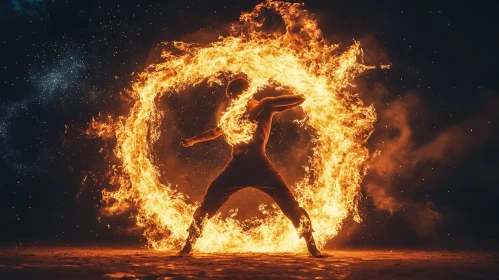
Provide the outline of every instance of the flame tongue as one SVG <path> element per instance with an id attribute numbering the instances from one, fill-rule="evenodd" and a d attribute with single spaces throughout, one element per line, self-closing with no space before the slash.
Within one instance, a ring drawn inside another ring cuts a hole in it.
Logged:
<path id="1" fill-rule="evenodd" d="M 328 45 L 323 38 L 315 20 L 300 4 L 275 1 L 267 1 L 256 6 L 253 11 L 241 14 L 240 21 L 232 26 L 232 34 L 205 47 L 181 42 L 173 42 L 171 51 L 165 51 L 162 55 L 163 62 L 149 66 L 133 85 L 131 93 L 135 103 L 128 116 L 122 118 L 114 124 L 117 141 L 115 155 L 123 162 L 118 176 L 119 188 L 115 191 L 103 191 L 103 200 L 116 202 L 106 209 L 110 213 L 118 213 L 131 205 L 137 208 L 136 220 L 138 226 L 142 227 L 149 246 L 155 249 L 172 249 L 181 245 L 187 236 L 186 231 L 196 206 L 186 203 L 184 195 L 178 192 L 168 183 L 160 183 L 158 171 L 152 160 L 152 144 L 160 137 L 159 126 L 162 117 L 154 102 L 160 94 L 174 94 L 187 87 L 198 84 L 203 80 L 218 83 L 217 76 L 221 73 L 232 74 L 245 73 L 251 82 L 251 87 L 227 108 L 218 125 L 224 130 L 229 145 L 249 140 L 255 128 L 254 124 L 242 118 L 247 102 L 256 91 L 271 81 L 290 88 L 295 94 L 303 94 L 307 99 L 302 105 L 307 117 L 307 122 L 316 132 L 316 144 L 308 168 L 309 172 L 295 187 L 298 201 L 311 215 L 318 247 L 323 247 L 325 242 L 336 235 L 347 215 L 352 214 L 356 220 L 360 220 L 357 207 L 360 184 L 365 172 L 370 155 L 364 145 L 373 128 L 376 117 L 373 107 L 365 106 L 355 94 L 348 92 L 346 88 L 352 85 L 353 79 L 369 67 L 358 62 L 362 54 L 359 43 L 355 42 L 347 51 L 340 52 L 337 45 Z M 279 212 L 265 213 L 265 218 L 253 222 L 249 230 L 244 221 L 229 218 L 222 220 L 219 215 L 207 223 L 203 234 L 196 244 L 196 249 L 203 252 L 228 251 L 294 251 L 304 249 L 304 242 L 300 242 L 297 234 L 291 223 Z M 286 32 L 267 33 L 263 30 L 263 11 L 273 11 L 282 17 Z"/>

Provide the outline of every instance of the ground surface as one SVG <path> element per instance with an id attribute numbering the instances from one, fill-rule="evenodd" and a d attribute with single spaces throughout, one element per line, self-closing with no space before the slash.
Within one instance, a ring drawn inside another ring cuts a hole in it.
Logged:
<path id="1" fill-rule="evenodd" d="M 176 257 L 174 252 L 160 252 L 141 249 L 116 249 L 106 248 L 40 247 L 24 248 L 5 248 L 0 251 L 0 279 L 87 279 L 120 278 L 177 279 L 195 278 L 234 279 L 363 279 L 499 279 L 499 254 L 491 252 L 403 251 L 383 251 L 379 250 L 365 251 L 328 251 L 332 256 L 325 259 L 315 259 L 303 254 L 259 254 L 255 253 L 233 254 L 201 254 L 185 258 Z"/>

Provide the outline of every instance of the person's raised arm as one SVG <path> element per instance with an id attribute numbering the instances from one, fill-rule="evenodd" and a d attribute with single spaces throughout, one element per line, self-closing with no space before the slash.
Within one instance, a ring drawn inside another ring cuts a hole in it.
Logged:
<path id="1" fill-rule="evenodd" d="M 197 143 L 211 140 L 215 139 L 221 135 L 223 134 L 223 132 L 221 128 L 217 127 L 212 129 L 211 129 L 200 134 L 189 138 L 183 139 L 181 141 L 181 145 L 185 147 L 189 147 L 192 146 Z"/>
<path id="2" fill-rule="evenodd" d="M 304 102 L 306 98 L 301 95 L 281 95 L 283 96 L 273 97 L 269 97 L 262 99 L 262 100 L 265 105 L 265 107 L 270 108 L 272 111 L 277 112 L 281 112 L 292 108 L 298 106 Z"/>

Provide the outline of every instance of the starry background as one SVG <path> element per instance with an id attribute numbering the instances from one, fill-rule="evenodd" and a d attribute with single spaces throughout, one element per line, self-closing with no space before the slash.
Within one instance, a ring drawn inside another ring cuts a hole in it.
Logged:
<path id="1" fill-rule="evenodd" d="M 351 43 L 353 39 L 360 40 L 366 53 L 366 63 L 392 63 L 392 70 L 371 72 L 359 80 L 358 87 L 362 98 L 378 110 L 379 120 L 368 148 L 384 154 L 364 183 L 361 207 L 363 222 L 358 225 L 347 219 L 343 232 L 329 245 L 333 247 L 366 247 L 497 248 L 499 232 L 498 123 L 498 27 L 493 1 L 475 1 L 464 4 L 453 1 L 413 1 L 405 3 L 393 1 L 305 1 L 307 9 L 316 14 L 326 38 L 333 42 Z M 99 220 L 100 192 L 107 185 L 91 175 L 108 169 L 105 153 L 98 152 L 105 145 L 98 140 L 89 138 L 83 133 L 91 119 L 100 112 L 118 115 L 125 113 L 128 105 L 118 95 L 129 86 L 133 76 L 157 57 L 161 42 L 175 40 L 194 41 L 203 44 L 227 33 L 228 24 L 237 20 L 240 12 L 250 10 L 259 1 L 78 1 L 10 0 L 1 4 L 0 14 L 2 59 L 1 63 L 0 166 L 0 242 L 17 244 L 53 242 L 64 243 L 123 242 L 137 244 L 142 242 L 139 231 L 129 229 L 130 221 L 125 218 Z M 176 98 L 161 101 L 174 113 L 164 116 L 170 120 L 179 119 L 175 133 L 157 143 L 158 159 L 177 171 L 184 168 L 198 170 L 197 176 L 163 174 L 182 189 L 197 186 L 192 198 L 200 199 L 206 183 L 224 164 L 213 160 L 213 153 L 228 159 L 228 149 L 220 139 L 202 148 L 185 151 L 174 145 L 180 138 L 200 132 L 214 124 L 221 89 L 214 89 L 208 98 L 198 89 Z M 286 158 L 279 157 L 281 144 L 287 140 L 306 142 L 287 122 L 277 120 L 269 145 L 269 156 L 277 162 L 276 167 L 287 170 Z M 236 206 L 245 199 L 241 195 L 228 206 Z M 385 168 L 389 165 L 400 165 L 401 169 Z"/>

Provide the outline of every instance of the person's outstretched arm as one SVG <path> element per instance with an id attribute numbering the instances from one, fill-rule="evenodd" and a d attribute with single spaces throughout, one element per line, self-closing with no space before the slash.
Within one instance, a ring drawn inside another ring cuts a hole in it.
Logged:
<path id="1" fill-rule="evenodd" d="M 181 141 L 181 145 L 185 147 L 189 147 L 192 146 L 197 143 L 211 140 L 215 139 L 221 135 L 223 134 L 223 132 L 221 128 L 217 127 L 212 129 L 211 129 L 200 134 L 189 138 L 183 139 Z"/>
<path id="2" fill-rule="evenodd" d="M 277 112 L 281 112 L 292 108 L 298 106 L 304 102 L 306 98 L 301 95 L 281 95 L 283 96 L 273 97 L 269 97 L 262 99 L 262 100 L 265 105 L 265 107 L 270 108 L 272 111 Z"/>

